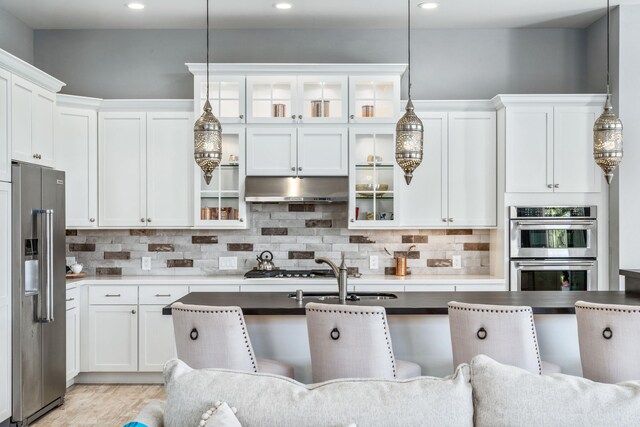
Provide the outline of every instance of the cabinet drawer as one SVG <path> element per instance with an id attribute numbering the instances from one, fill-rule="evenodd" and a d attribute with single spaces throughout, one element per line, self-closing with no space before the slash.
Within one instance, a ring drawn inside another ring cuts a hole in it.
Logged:
<path id="1" fill-rule="evenodd" d="M 138 300 L 137 296 L 138 286 L 125 285 L 121 286 L 92 286 L 89 290 L 89 304 L 101 305 L 104 304 L 108 305 L 115 304 L 137 304 Z"/>
<path id="2" fill-rule="evenodd" d="M 176 286 L 170 285 L 165 286 L 159 285 L 161 286 L 139 286 L 139 292 L 140 304 L 150 304 L 165 305 L 170 304 L 185 295 L 189 292 L 189 287 L 186 285 L 180 285 Z"/>
<path id="3" fill-rule="evenodd" d="M 79 306 L 79 290 L 78 288 L 74 288 L 66 291 L 66 310 L 68 310 Z"/>

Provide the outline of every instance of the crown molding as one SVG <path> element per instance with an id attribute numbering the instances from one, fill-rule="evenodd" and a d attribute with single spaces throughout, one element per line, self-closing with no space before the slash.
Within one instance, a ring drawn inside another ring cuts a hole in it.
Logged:
<path id="1" fill-rule="evenodd" d="M 0 67 L 29 81 L 45 89 L 55 93 L 59 92 L 63 86 L 66 86 L 66 84 L 19 58 L 0 48 Z"/>
<path id="2" fill-rule="evenodd" d="M 520 105 L 526 105 L 563 104 L 570 104 L 588 106 L 602 106 L 606 99 L 606 94 L 501 94 L 494 97 L 491 101 L 494 105 L 496 109 L 501 109 L 509 106 Z"/>
<path id="3" fill-rule="evenodd" d="M 277 64 L 269 63 L 209 63 L 210 73 L 217 74 L 269 75 L 270 74 L 306 74 L 311 75 L 334 74 L 365 75 L 401 75 L 407 70 L 407 64 L 336 64 L 290 63 Z M 206 74 L 206 63 L 187 63 L 185 64 L 191 73 L 195 75 L 202 75 Z"/>

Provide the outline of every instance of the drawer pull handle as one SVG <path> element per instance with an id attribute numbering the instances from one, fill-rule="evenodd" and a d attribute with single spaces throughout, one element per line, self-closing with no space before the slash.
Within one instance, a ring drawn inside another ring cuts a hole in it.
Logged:
<path id="1" fill-rule="evenodd" d="M 76 299 L 74 298 L 69 298 L 65 300 L 68 302 L 73 301 Z"/>
<path id="2" fill-rule="evenodd" d="M 191 340 L 195 340 L 194 341 L 198 339 L 198 334 L 199 336 L 198 330 L 195 328 L 193 328 L 190 333 L 190 336 Z"/>
<path id="3" fill-rule="evenodd" d="M 105 297 L 119 297 L 122 295 L 120 294 L 105 294 Z"/>
<path id="4" fill-rule="evenodd" d="M 171 294 L 155 294 L 156 297 L 171 297 Z"/>
<path id="5" fill-rule="evenodd" d="M 613 334 L 611 329 L 608 327 L 607 327 L 603 330 L 602 334 L 604 338 L 608 340 L 612 338 Z"/>
<path id="6" fill-rule="evenodd" d="M 477 331 L 477 335 L 478 339 L 482 340 L 486 339 L 487 335 L 487 331 L 483 328 L 481 328 Z"/>

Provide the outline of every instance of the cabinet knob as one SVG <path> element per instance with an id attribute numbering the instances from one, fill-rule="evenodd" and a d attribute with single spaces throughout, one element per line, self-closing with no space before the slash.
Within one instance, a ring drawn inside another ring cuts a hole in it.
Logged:
<path id="1" fill-rule="evenodd" d="M 355 221 L 356 220 L 352 218 L 351 217 L 350 222 L 354 223 Z"/>
<path id="2" fill-rule="evenodd" d="M 442 222 L 447 222 L 447 218 L 442 218 Z"/>
<path id="3" fill-rule="evenodd" d="M 244 219 L 243 218 L 239 218 L 238 221 L 242 223 L 243 221 L 244 223 Z"/>
<path id="4" fill-rule="evenodd" d="M 131 312 L 132 314 L 136 314 L 136 310 L 134 309 L 132 309 Z"/>
<path id="5" fill-rule="evenodd" d="M 554 184 L 554 188 L 559 188 L 559 184 Z"/>
<path id="6" fill-rule="evenodd" d="M 350 119 L 355 119 L 355 115 L 351 114 L 350 117 Z"/>
<path id="7" fill-rule="evenodd" d="M 151 218 L 147 218 L 146 222 L 147 220 L 147 222 L 151 222 Z"/>
<path id="8" fill-rule="evenodd" d="M 240 114 L 239 117 L 240 119 L 244 119 L 244 115 L 242 114 Z"/>
<path id="9" fill-rule="evenodd" d="M 295 171 L 297 169 L 295 167 L 291 167 L 291 171 Z"/>
<path id="10" fill-rule="evenodd" d="M 553 185 L 551 184 L 547 184 L 547 188 L 553 188 Z"/>
<path id="11" fill-rule="evenodd" d="M 298 171 L 302 171 L 304 169 L 302 167 L 298 167 Z"/>
<path id="12" fill-rule="evenodd" d="M 298 119 L 303 119 L 303 116 L 302 115 L 298 115 Z"/>
<path id="13" fill-rule="evenodd" d="M 290 117 L 295 120 L 296 119 L 296 115 L 294 114 Z"/>
<path id="14" fill-rule="evenodd" d="M 449 223 L 450 222 L 453 222 L 455 220 L 452 218 L 448 218 Z"/>
<path id="15" fill-rule="evenodd" d="M 141 218 L 140 220 L 143 224 L 145 222 L 145 218 Z"/>
<path id="16" fill-rule="evenodd" d="M 35 159 L 37 159 L 37 155 L 35 154 L 34 154 L 31 156 Z"/>
<path id="17" fill-rule="evenodd" d="M 95 221 L 95 218 L 91 218 L 88 220 L 92 223 L 96 222 Z"/>

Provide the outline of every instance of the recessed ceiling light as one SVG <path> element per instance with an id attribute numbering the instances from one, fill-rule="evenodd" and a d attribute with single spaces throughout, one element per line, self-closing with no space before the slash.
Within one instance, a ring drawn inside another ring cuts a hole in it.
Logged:
<path id="1" fill-rule="evenodd" d="M 430 10 L 435 9 L 439 7 L 439 3 L 433 2 L 422 2 L 424 3 L 420 3 L 418 6 L 423 9 Z"/>
<path id="2" fill-rule="evenodd" d="M 285 10 L 291 9 L 292 8 L 292 4 L 288 3 L 277 3 L 272 6 L 276 8 L 276 9 Z"/>
<path id="3" fill-rule="evenodd" d="M 135 3 L 127 3 L 126 6 L 130 9 L 137 10 L 141 10 L 145 8 L 145 5 L 141 3 L 137 3 L 133 2 Z"/>

